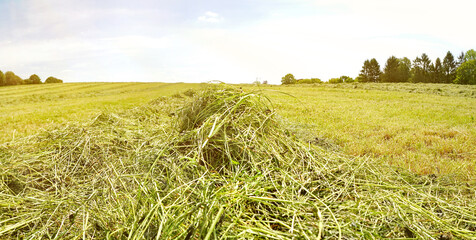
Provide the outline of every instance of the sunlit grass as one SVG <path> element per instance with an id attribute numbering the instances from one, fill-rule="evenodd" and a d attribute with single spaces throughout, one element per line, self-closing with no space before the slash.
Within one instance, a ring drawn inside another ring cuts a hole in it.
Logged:
<path id="1" fill-rule="evenodd" d="M 369 156 L 390 164 L 400 166 L 420 174 L 455 175 L 462 179 L 476 179 L 476 98 L 471 96 L 475 90 L 473 86 L 438 84 L 359 84 L 338 84 L 302 85 L 289 87 L 261 85 L 260 89 L 270 89 L 290 94 L 295 97 L 272 91 L 265 92 L 272 100 L 278 112 L 299 136 L 352 156 Z M 125 109 L 145 103 L 160 96 L 172 95 L 189 88 L 200 88 L 200 84 L 132 83 L 67 83 L 63 84 L 52 84 L 4 87 L 0 88 L 0 120 L 2 127 L 0 134 L 0 143 L 35 133 L 42 129 L 50 129 L 69 122 L 86 120 L 106 109 L 111 111 Z M 244 88 L 257 88 L 246 84 Z"/>
<path id="2" fill-rule="evenodd" d="M 355 89 L 344 87 L 333 88 L 326 85 L 318 85 L 310 87 L 296 86 L 283 87 L 279 86 L 263 88 L 276 90 L 289 94 L 294 97 L 271 91 L 266 93 L 273 100 L 278 112 L 295 128 L 297 133 L 311 141 L 317 138 L 335 147 L 340 148 L 342 152 L 354 156 L 368 156 L 379 159 L 389 164 L 403 167 L 420 174 L 453 174 L 465 179 L 476 179 L 476 98 L 455 96 L 441 96 L 433 94 L 419 93 L 409 93 L 401 91 L 388 91 Z M 429 88 L 427 85 L 414 84 L 408 86 Z M 448 85 L 447 88 L 461 88 L 461 86 Z"/>
<path id="3" fill-rule="evenodd" d="M 160 96 L 165 96 L 174 94 L 188 88 L 199 88 L 200 84 L 143 83 L 142 83 L 66 83 L 62 84 L 53 84 L 31 85 L 0 87 L 0 121 L 2 124 L 2 131 L 0 131 L 0 142 L 12 140 L 15 137 L 23 137 L 37 132 L 38 130 L 50 128 L 71 121 L 85 120 L 106 109 L 112 110 L 115 109 L 119 110 L 128 108 L 145 103 Z"/>
<path id="4" fill-rule="evenodd" d="M 356 83 L 327 84 L 320 84 L 321 87 L 336 88 L 356 89 L 373 90 L 393 91 L 413 93 L 419 93 L 435 95 L 446 96 L 450 96 L 469 97 L 476 98 L 476 85 L 443 84 L 427 83 L 361 83 L 356 82 Z"/>
<path id="5" fill-rule="evenodd" d="M 303 141 L 288 129 L 288 121 L 281 117 L 268 99 L 260 93 L 220 87 L 198 92 L 190 91 L 168 97 L 160 97 L 146 104 L 125 110 L 105 111 L 86 121 L 70 122 L 64 126 L 0 145 L 0 228 L 0 239 L 284 239 L 472 239 L 476 237 L 475 192 L 474 184 L 466 183 L 448 177 L 423 176 L 377 162 L 367 157 L 350 157 L 314 142 Z"/>

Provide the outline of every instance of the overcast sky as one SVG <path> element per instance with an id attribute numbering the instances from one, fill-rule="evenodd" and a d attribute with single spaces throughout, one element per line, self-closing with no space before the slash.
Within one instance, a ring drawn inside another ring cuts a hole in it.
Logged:
<path id="1" fill-rule="evenodd" d="M 344 75 L 356 77 L 366 59 L 376 57 L 382 67 L 389 56 L 408 57 L 412 60 L 423 53 L 427 53 L 431 59 L 443 58 L 449 49 L 456 57 L 462 51 L 476 48 L 476 34 L 474 21 L 475 0 L 314 0 L 103 0 L 0 0 L 0 69 L 4 72 L 10 70 L 25 79 L 36 72 L 43 80 L 52 75 L 67 82 L 118 81 L 201 82 L 212 80 L 219 80 L 231 83 L 250 83 L 258 78 L 277 84 L 285 74 L 292 73 L 298 78 L 318 77 L 323 80 Z"/>

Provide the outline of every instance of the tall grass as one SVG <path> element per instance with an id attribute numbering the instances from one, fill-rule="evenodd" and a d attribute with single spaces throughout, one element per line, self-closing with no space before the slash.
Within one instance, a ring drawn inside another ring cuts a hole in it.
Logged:
<path id="1" fill-rule="evenodd" d="M 447 179 L 429 176 L 421 177 L 403 170 L 377 165 L 369 159 L 352 159 L 301 141 L 284 127 L 267 99 L 257 92 L 243 92 L 236 89 L 219 87 L 204 90 L 187 98 L 160 98 L 144 106 L 124 112 L 102 113 L 86 124 L 75 124 L 5 144 L 0 149 L 0 238 L 15 239 L 277 239 L 343 239 L 366 238 L 476 239 L 475 191 L 473 186 L 460 185 Z"/>

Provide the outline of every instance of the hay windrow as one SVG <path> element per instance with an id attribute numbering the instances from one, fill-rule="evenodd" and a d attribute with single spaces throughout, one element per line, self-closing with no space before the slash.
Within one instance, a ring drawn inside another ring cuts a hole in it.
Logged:
<path id="1" fill-rule="evenodd" d="M 302 147 L 289 132 L 282 128 L 278 122 L 268 100 L 263 96 L 257 93 L 245 93 L 239 90 L 226 88 L 217 90 L 209 89 L 193 98 L 182 108 L 178 111 L 177 122 L 177 129 L 180 135 L 175 144 L 177 150 L 186 156 L 198 158 L 200 164 L 208 166 L 215 170 L 229 169 L 234 166 L 260 168 L 260 166 L 273 166 L 282 167 L 305 161 L 315 155 L 309 154 L 310 150 Z"/>
<path id="2" fill-rule="evenodd" d="M 431 239 L 476 239 L 475 188 L 430 176 L 417 176 L 406 171 L 378 165 L 368 159 L 354 159 L 300 141 L 284 127 L 267 99 L 260 93 L 247 93 L 237 89 L 220 87 L 207 89 L 197 93 L 183 93 L 188 98 L 162 98 L 127 112 L 106 112 L 84 124 L 74 124 L 28 138 L 18 140 L 0 148 L 0 239 L 84 239 L 88 238 L 107 239 L 330 239 L 408 238 Z"/>

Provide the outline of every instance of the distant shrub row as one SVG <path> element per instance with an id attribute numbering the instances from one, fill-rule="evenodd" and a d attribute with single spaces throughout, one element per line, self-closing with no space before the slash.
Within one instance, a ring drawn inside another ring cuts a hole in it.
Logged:
<path id="1" fill-rule="evenodd" d="M 293 75 L 289 73 L 284 77 L 282 79 L 282 83 L 285 84 L 307 84 L 318 83 L 322 83 L 321 79 L 317 78 L 301 79 L 295 79 L 294 75 Z"/>
<path id="2" fill-rule="evenodd" d="M 329 79 L 329 83 L 371 82 L 402 82 L 425 83 L 444 83 L 467 84 L 476 85 L 476 51 L 472 49 L 464 53 L 463 51 L 456 60 L 449 50 L 443 60 L 437 58 L 433 64 L 427 54 L 424 53 L 412 61 L 406 57 L 402 58 L 397 58 L 394 56 L 389 57 L 382 72 L 380 66 L 375 58 L 365 61 L 359 76 L 354 79 L 347 76 L 342 76 L 338 78 L 333 78 Z M 288 74 L 282 78 L 282 84 L 313 83 L 317 83 L 308 79 L 296 80 L 292 74 Z"/>
<path id="3" fill-rule="evenodd" d="M 0 73 L 0 86 L 16 85 L 31 84 L 41 84 L 43 83 L 38 75 L 34 74 L 32 75 L 27 79 L 23 79 L 11 71 L 8 71 L 4 74 L 1 70 Z M 63 83 L 63 81 L 57 78 L 51 76 L 46 79 L 44 83 Z"/>
<path id="4" fill-rule="evenodd" d="M 294 75 L 289 73 L 290 74 L 288 74 L 282 78 L 282 84 L 307 84 L 320 83 L 324 82 L 322 80 L 318 78 L 300 79 L 295 79 Z M 337 83 L 350 82 L 354 82 L 354 79 L 350 77 L 346 76 L 342 76 L 339 78 L 333 78 L 329 80 L 329 83 Z"/>

